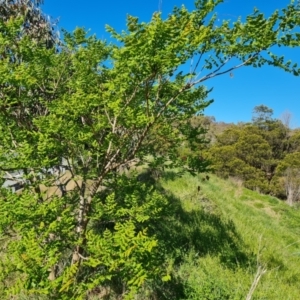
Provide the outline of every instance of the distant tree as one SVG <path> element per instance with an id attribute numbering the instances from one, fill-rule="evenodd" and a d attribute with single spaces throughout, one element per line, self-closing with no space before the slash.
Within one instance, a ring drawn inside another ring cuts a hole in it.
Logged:
<path id="1" fill-rule="evenodd" d="M 226 178 L 235 174 L 235 170 L 232 165 L 232 161 L 236 158 L 236 154 L 234 146 L 230 145 L 227 145 L 221 146 L 214 144 L 208 150 L 204 152 L 205 154 L 205 158 L 210 161 L 211 161 L 211 166 L 217 175 Z"/>
<path id="2" fill-rule="evenodd" d="M 272 121 L 273 111 L 274 110 L 262 104 L 254 107 L 252 115 L 252 122 L 260 126 L 266 126 L 268 122 Z"/>
<path id="3" fill-rule="evenodd" d="M 273 181 L 273 185 L 279 189 L 277 192 L 280 193 L 280 189 L 281 187 L 281 194 L 284 189 L 287 199 L 287 203 L 292 206 L 295 202 L 300 200 L 300 152 L 296 152 L 292 153 L 286 155 L 284 159 L 280 162 L 276 170 L 276 173 Z"/>
<path id="4" fill-rule="evenodd" d="M 290 133 L 287 144 L 288 152 L 291 153 L 296 152 L 300 152 L 300 129 L 295 129 L 291 131 L 290 132 Z"/>
<path id="5" fill-rule="evenodd" d="M 243 180 L 246 187 L 253 188 L 259 188 L 260 191 L 267 193 L 271 192 L 270 184 L 275 173 L 276 168 L 278 164 L 285 156 L 288 152 L 290 138 L 286 127 L 279 120 L 269 120 L 258 123 L 254 123 L 242 124 L 239 126 L 234 125 L 225 130 L 221 134 L 216 136 L 217 142 L 206 152 L 210 152 L 207 156 L 213 163 L 216 173 L 222 176 L 238 176 Z M 248 171 L 253 174 L 247 174 Z"/>
<path id="6" fill-rule="evenodd" d="M 295 202 L 300 200 L 300 168 L 290 167 L 288 167 L 285 172 L 284 175 L 284 185 L 286 193 L 287 198 L 287 202 L 291 207 Z"/>
<path id="7" fill-rule="evenodd" d="M 289 129 L 279 120 L 274 119 L 274 120 L 263 123 L 259 126 L 260 130 L 260 134 L 269 144 L 272 150 L 272 157 L 275 159 L 281 159 L 287 154 L 288 150 Z"/>
<path id="8" fill-rule="evenodd" d="M 292 113 L 289 111 L 287 110 L 285 111 L 281 114 L 280 119 L 286 128 L 290 129 L 292 117 L 293 117 Z"/>
<path id="9" fill-rule="evenodd" d="M 19 37 L 26 35 L 31 39 L 40 43 L 43 43 L 47 47 L 53 47 L 58 41 L 57 35 L 54 30 L 55 28 L 55 23 L 50 20 L 50 17 L 43 14 L 40 8 L 44 1 L 42 0 L 4 0 L 0 2 L 0 17 L 4 22 L 8 22 L 12 18 L 19 18 L 22 22 L 22 26 L 19 32 Z"/>
<path id="10" fill-rule="evenodd" d="M 244 161 L 250 165 L 257 168 L 261 168 L 263 164 L 266 160 L 270 159 L 271 155 L 271 149 L 269 145 L 261 136 L 254 134 L 248 134 L 246 135 L 242 135 L 235 145 L 236 151 L 237 156 Z"/>
<path id="11" fill-rule="evenodd" d="M 239 139 L 242 133 L 243 129 L 242 127 L 233 125 L 231 126 L 216 136 L 217 144 L 220 145 L 232 145 L 236 143 Z"/>
<path id="12" fill-rule="evenodd" d="M 207 158 L 212 162 L 212 166 L 216 173 L 222 177 L 226 177 L 230 176 L 234 177 L 238 177 L 243 181 L 245 186 L 252 189 L 258 189 L 263 192 L 268 192 L 268 177 L 267 175 L 270 169 L 272 152 L 270 146 L 267 142 L 261 135 L 255 134 L 256 127 L 251 127 L 254 129 L 252 133 L 248 126 L 240 128 L 234 127 L 226 130 L 219 136 L 217 136 L 218 142 L 210 147 L 207 151 Z"/>

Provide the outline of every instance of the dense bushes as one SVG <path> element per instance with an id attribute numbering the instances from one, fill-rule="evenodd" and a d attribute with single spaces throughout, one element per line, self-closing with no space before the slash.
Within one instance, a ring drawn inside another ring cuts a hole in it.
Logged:
<path id="1" fill-rule="evenodd" d="M 259 119 L 252 123 L 248 123 L 236 125 L 232 125 L 216 136 L 216 142 L 212 143 L 209 148 L 205 151 L 205 157 L 211 161 L 215 172 L 219 175 L 226 178 L 231 177 L 238 177 L 244 181 L 245 188 L 256 189 L 264 193 L 271 194 L 284 199 L 288 197 L 284 183 L 287 178 L 286 170 L 290 168 L 299 169 L 300 160 L 299 156 L 300 138 L 299 131 L 290 129 L 283 124 L 280 120 L 272 119 Z"/>

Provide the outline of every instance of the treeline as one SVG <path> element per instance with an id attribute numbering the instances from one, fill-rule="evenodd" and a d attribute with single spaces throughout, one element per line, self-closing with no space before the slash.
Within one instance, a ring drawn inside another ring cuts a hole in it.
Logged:
<path id="1" fill-rule="evenodd" d="M 261 105 L 254 108 L 253 113 L 252 122 L 226 125 L 215 122 L 214 118 L 204 117 L 200 118 L 199 123 L 207 128 L 207 137 L 211 140 L 206 149 L 202 150 L 202 156 L 210 161 L 212 170 L 218 175 L 224 178 L 232 177 L 242 180 L 245 187 L 286 200 L 291 205 L 300 199 L 300 129 L 290 129 L 289 124 L 290 115 L 286 115 L 283 120 L 273 118 L 273 110 L 265 105 Z"/>

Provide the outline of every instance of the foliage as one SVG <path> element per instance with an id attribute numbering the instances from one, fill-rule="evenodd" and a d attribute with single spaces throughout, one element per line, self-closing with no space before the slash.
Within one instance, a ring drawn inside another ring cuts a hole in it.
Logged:
<path id="1" fill-rule="evenodd" d="M 40 7 L 44 0 L 6 0 L 1 2 L 0 7 L 0 11 L 1 19 L 6 22 L 10 20 L 10 18 L 18 18 L 22 19 L 22 27 L 19 35 L 25 35 L 29 36 L 31 40 L 41 43 L 47 47 L 53 47 L 58 41 L 57 35 L 54 31 L 55 23 L 50 21 L 48 17 L 42 13 Z"/>
<path id="2" fill-rule="evenodd" d="M 255 106 L 253 110 L 253 114 L 252 119 L 253 123 L 258 123 L 256 124 L 262 123 L 266 123 L 266 121 L 271 121 L 272 119 L 273 111 L 274 110 L 264 105 L 258 105 L 260 106 Z"/>
<path id="3" fill-rule="evenodd" d="M 245 186 L 251 189 L 257 189 L 264 193 L 271 193 L 281 198 L 285 198 L 285 194 L 279 182 L 280 180 L 277 169 L 289 154 L 293 153 L 297 154 L 297 147 L 300 146 L 297 132 L 293 134 L 292 130 L 283 125 L 281 121 L 271 118 L 272 109 L 263 105 L 255 108 L 258 110 L 263 109 L 262 116 L 259 117 L 252 123 L 236 125 L 232 125 L 220 134 L 216 136 L 216 143 L 212 144 L 206 151 L 206 157 L 212 161 L 215 173 L 225 178 L 229 176 L 238 177 L 244 181 Z M 266 112 L 269 116 L 263 116 Z"/>
<path id="4" fill-rule="evenodd" d="M 295 152 L 300 151 L 300 130 L 298 129 L 292 131 L 290 136 L 288 140 L 288 148 L 289 152 Z"/>
<path id="5" fill-rule="evenodd" d="M 81 252 L 72 255 L 79 255 L 82 259 L 79 271 L 78 265 L 69 263 L 72 250 L 78 242 L 75 229 L 76 225 L 76 203 L 72 194 L 65 197 L 55 197 L 44 202 L 39 199 L 37 194 L 32 191 L 24 192 L 19 196 L 12 194 L 8 195 L 5 202 L 1 206 L 1 215 L 7 217 L 1 221 L 2 232 L 10 235 L 11 239 L 6 243 L 2 258 L 2 264 L 6 266 L 1 273 L 1 277 L 4 281 L 10 273 L 14 273 L 17 279 L 4 288 L 6 297 L 22 292 L 25 286 L 28 294 L 48 295 L 51 299 L 56 297 L 62 299 L 83 298 L 88 290 L 91 294 L 99 285 L 103 289 L 110 288 L 112 292 L 128 297 L 144 284 L 145 280 L 149 281 L 157 276 L 164 276 L 159 265 L 165 263 L 159 260 L 157 240 L 154 235 L 148 237 L 147 230 L 150 221 L 154 222 L 162 217 L 162 212 L 167 204 L 166 198 L 155 191 L 153 187 L 139 184 L 134 180 L 123 177 L 113 183 L 115 189 L 97 195 L 91 209 L 94 213 L 86 232 L 87 242 Z M 21 240 L 17 233 L 23 232 Z M 13 216 L 7 212 L 14 210 Z"/>
<path id="6" fill-rule="evenodd" d="M 300 200 L 300 152 L 295 152 L 293 153 L 287 154 L 284 158 L 279 164 L 276 170 L 276 175 L 275 173 L 274 179 L 272 183 L 274 188 L 278 194 L 285 194 L 287 198 L 288 205 L 293 205 L 295 202 Z"/>
<path id="7" fill-rule="evenodd" d="M 151 156 L 153 165 L 183 166 L 192 172 L 204 169 L 205 163 L 191 152 L 185 161 L 178 157 L 178 144 L 193 147 L 202 140 L 203 129 L 191 126 L 188 121 L 212 102 L 207 99 L 208 92 L 202 84 L 205 81 L 243 66 L 261 66 L 268 63 L 298 76 L 300 69 L 269 51 L 274 46 L 299 47 L 299 36 L 296 30 L 299 24 L 299 4 L 291 4 L 281 12 L 275 12 L 267 19 L 256 10 L 244 23 L 240 20 L 233 24 L 225 20 L 219 28 L 215 24 L 216 16 L 211 15 L 219 1 L 198 1 L 194 11 L 188 12 L 185 7 L 175 9 L 164 21 L 159 13 L 154 13 L 150 23 L 140 23 L 136 17 L 127 16 L 127 30 L 119 33 L 107 26 L 116 43 L 109 45 L 93 36 L 87 36 L 83 29 L 78 28 L 72 33 L 64 32 L 64 40 L 57 49 L 40 42 L 35 30 L 32 35 L 23 32 L 24 17 L 0 18 L 0 79 L 1 93 L 0 116 L 0 165 L 1 175 L 10 174 L 12 180 L 19 181 L 24 187 L 20 193 L 13 194 L 6 190 L 1 190 L 0 229 L 2 242 L 1 273 L 7 298 L 17 297 L 24 293 L 30 296 L 46 296 L 51 299 L 82 299 L 98 290 L 102 293 L 130 298 L 147 284 L 170 280 L 170 275 L 166 273 L 155 230 L 149 230 L 164 217 L 162 212 L 168 201 L 149 185 L 144 186 L 134 179 L 128 180 L 120 175 L 121 168 L 143 165 Z M 183 67 L 192 57 L 195 62 L 190 71 L 184 73 Z M 22 173 L 21 178 L 16 175 L 16 170 Z"/>

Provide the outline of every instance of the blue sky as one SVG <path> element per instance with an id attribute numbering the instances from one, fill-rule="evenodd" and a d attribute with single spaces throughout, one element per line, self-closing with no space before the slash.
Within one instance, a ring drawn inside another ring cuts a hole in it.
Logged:
<path id="1" fill-rule="evenodd" d="M 205 114 L 214 116 L 219 121 L 230 122 L 251 121 L 252 111 L 254 106 L 262 104 L 269 106 L 274 110 L 274 117 L 279 118 L 283 112 L 287 111 L 291 112 L 293 117 L 291 123 L 292 127 L 300 127 L 300 77 L 296 77 L 273 67 L 265 67 L 258 69 L 247 67 L 235 71 L 232 79 L 228 74 L 205 82 L 206 87 L 214 89 L 209 97 L 214 99 L 214 103 L 205 110 Z M 125 1 L 117 0 L 104 1 L 94 0 L 87 1 L 55 0 L 46 0 L 42 10 L 55 19 L 59 17 L 59 27 L 71 31 L 77 26 L 88 29 L 99 38 L 109 39 L 109 35 L 105 31 L 105 24 L 109 24 L 118 31 L 125 29 L 126 18 L 127 14 L 139 17 L 140 21 L 148 22 L 151 18 L 152 14 L 160 8 L 164 17 L 172 12 L 173 7 L 184 5 L 191 11 L 194 7 L 194 0 L 129 0 Z M 289 0 L 225 0 L 216 10 L 220 22 L 224 19 L 236 20 L 239 15 L 243 18 L 252 12 L 255 7 L 267 15 L 278 9 L 282 8 L 289 4 Z M 288 49 L 279 48 L 277 54 L 285 55 L 287 59 L 300 63 L 300 48 Z"/>

